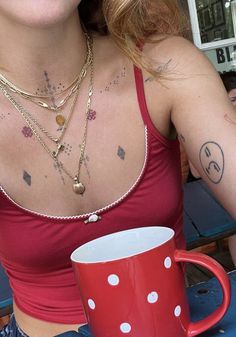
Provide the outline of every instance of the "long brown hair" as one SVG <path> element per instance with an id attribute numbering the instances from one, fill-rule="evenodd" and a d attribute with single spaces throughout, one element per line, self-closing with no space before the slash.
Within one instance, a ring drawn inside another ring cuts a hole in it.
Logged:
<path id="1" fill-rule="evenodd" d="M 188 28 L 186 17 L 180 9 L 178 0 L 82 0 L 79 6 L 79 11 L 81 20 L 88 31 L 96 31 L 102 34 L 110 34 L 116 43 L 136 65 L 145 69 L 154 76 L 161 76 L 161 72 L 153 69 L 150 60 L 144 57 L 140 51 L 139 42 L 144 43 L 148 41 L 158 43 L 157 39 L 153 40 L 151 36 L 160 36 L 159 42 L 169 35 L 184 35 Z"/>

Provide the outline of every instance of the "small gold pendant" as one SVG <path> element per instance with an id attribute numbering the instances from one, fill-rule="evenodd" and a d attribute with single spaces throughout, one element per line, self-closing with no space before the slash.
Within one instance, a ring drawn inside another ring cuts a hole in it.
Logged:
<path id="1" fill-rule="evenodd" d="M 64 116 L 62 114 L 58 114 L 56 117 L 56 121 L 59 126 L 63 126 L 64 125 L 66 120 Z"/>
<path id="2" fill-rule="evenodd" d="M 77 194 L 81 194 L 82 196 L 85 191 L 85 187 L 82 183 L 77 180 L 76 179 L 73 185 L 73 191 Z"/>

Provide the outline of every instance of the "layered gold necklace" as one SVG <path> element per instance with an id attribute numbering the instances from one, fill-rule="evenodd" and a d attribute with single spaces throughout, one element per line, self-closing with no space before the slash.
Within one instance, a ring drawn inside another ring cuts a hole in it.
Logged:
<path id="1" fill-rule="evenodd" d="M 85 185 L 80 180 L 81 167 L 85 159 L 85 152 L 87 136 L 88 124 L 88 117 L 91 106 L 91 101 L 93 93 L 93 76 L 94 72 L 93 49 L 93 42 L 92 38 L 86 34 L 87 48 L 87 55 L 86 59 L 89 59 L 85 63 L 86 70 L 81 70 L 82 73 L 80 83 L 77 87 L 75 93 L 74 99 L 71 107 L 69 115 L 69 119 L 71 118 L 79 92 L 79 88 L 81 83 L 87 72 L 87 68 L 90 67 L 90 77 L 88 95 L 87 103 L 86 105 L 85 122 L 82 140 L 82 143 L 80 147 L 80 155 L 78 165 L 77 173 L 74 175 L 66 168 L 64 163 L 58 159 L 58 155 L 63 148 L 61 141 L 65 132 L 66 128 L 64 128 L 62 133 L 58 139 L 50 135 L 51 134 L 37 122 L 35 118 L 18 102 L 13 98 L 8 89 L 10 89 L 8 85 L 0 80 L 0 89 L 4 95 L 14 107 L 21 115 L 43 148 L 50 156 L 55 162 L 58 168 L 60 168 L 69 178 L 73 180 L 73 191 L 77 194 L 83 195 L 85 191 Z M 36 128 L 37 126 L 50 140 L 54 142 L 57 146 L 56 150 L 51 150 L 39 133 Z M 69 125 L 67 121 L 66 126 Z M 19 95 L 23 97 L 20 93 Z M 13 92 L 17 93 L 16 91 Z"/>
<path id="2" fill-rule="evenodd" d="M 31 93 L 20 88 L 7 79 L 4 75 L 0 73 L 0 82 L 10 90 L 25 99 L 30 101 L 39 106 L 56 113 L 56 123 L 62 128 L 66 123 L 66 119 L 63 114 L 61 110 L 66 104 L 69 100 L 76 92 L 79 88 L 82 81 L 86 74 L 88 66 L 89 66 L 91 58 L 91 49 L 89 45 L 89 39 L 86 33 L 85 33 L 87 49 L 87 53 L 85 61 L 83 66 L 80 72 L 69 86 L 58 93 L 54 93 L 54 95 L 59 101 L 57 104 L 53 96 L 52 98 L 52 93 L 48 94 L 38 94 Z M 52 104 L 45 100 L 51 100 L 54 99 Z M 38 122 L 38 127 L 44 132 L 42 126 L 41 128 Z M 66 93 L 65 97 L 61 99 L 61 96 Z"/>

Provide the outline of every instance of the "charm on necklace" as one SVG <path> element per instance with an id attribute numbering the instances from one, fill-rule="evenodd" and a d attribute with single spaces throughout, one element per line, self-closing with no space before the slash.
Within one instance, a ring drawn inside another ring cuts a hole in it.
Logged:
<path id="1" fill-rule="evenodd" d="M 57 157 L 59 153 L 59 152 L 64 150 L 65 146 L 61 144 L 58 144 L 57 149 L 57 150 L 52 152 L 53 157 L 56 159 L 57 159 Z"/>
<path id="2" fill-rule="evenodd" d="M 62 114 L 58 114 L 56 117 L 56 122 L 59 126 L 63 126 L 65 124 L 66 120 L 65 118 Z"/>
<path id="3" fill-rule="evenodd" d="M 74 178 L 73 191 L 77 194 L 83 195 L 83 194 L 85 191 L 85 185 L 84 187 L 83 183 L 80 182 L 77 177 Z"/>

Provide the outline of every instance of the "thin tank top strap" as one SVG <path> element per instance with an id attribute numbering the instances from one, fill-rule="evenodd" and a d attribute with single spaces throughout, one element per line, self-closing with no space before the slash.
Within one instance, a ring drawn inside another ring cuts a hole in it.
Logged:
<path id="1" fill-rule="evenodd" d="M 140 110 L 145 126 L 146 124 L 148 128 L 150 125 L 150 121 L 152 125 L 152 123 L 149 114 L 146 101 L 144 87 L 144 82 L 142 70 L 138 68 L 138 67 L 134 65 L 134 70 L 136 89 L 137 97 L 140 109 Z"/>
<path id="2" fill-rule="evenodd" d="M 148 110 L 145 94 L 144 84 L 144 80 L 142 70 L 135 65 L 134 66 L 134 72 L 136 88 L 137 97 L 142 118 L 144 123 L 151 134 L 165 145 L 169 147 L 170 146 L 172 146 L 175 142 L 175 140 L 171 140 L 167 138 L 160 134 L 160 133 L 153 123 Z"/>
<path id="3" fill-rule="evenodd" d="M 160 135 L 158 131 L 154 125 L 151 119 L 148 109 L 145 95 L 144 82 L 143 74 L 141 69 L 134 65 L 134 70 L 136 89 L 137 97 L 142 117 L 144 123 L 154 136 L 158 138 L 160 137 Z"/>

